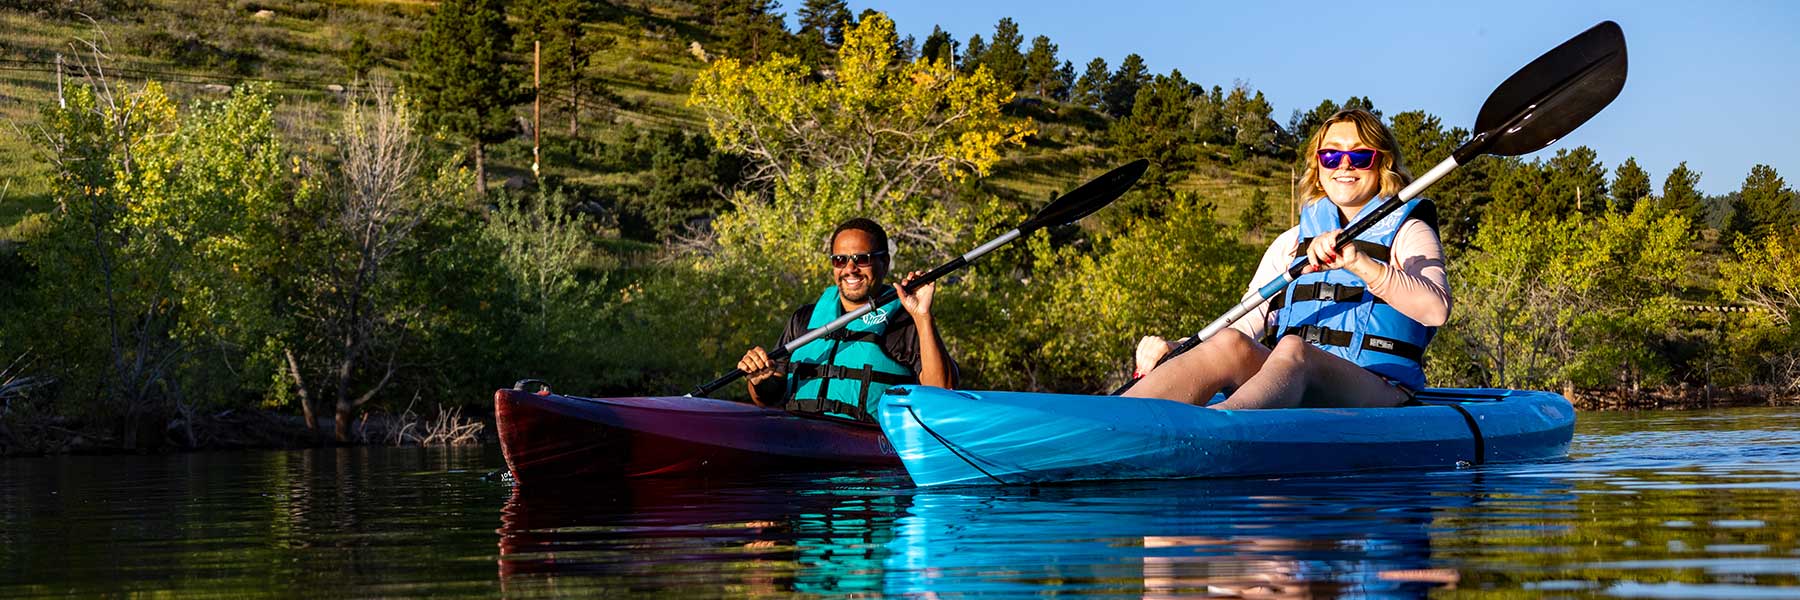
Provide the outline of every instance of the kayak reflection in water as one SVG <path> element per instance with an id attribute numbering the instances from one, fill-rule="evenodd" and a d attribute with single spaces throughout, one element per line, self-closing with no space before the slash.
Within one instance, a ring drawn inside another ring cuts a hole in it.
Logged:
<path id="1" fill-rule="evenodd" d="M 882 569 L 894 537 L 893 521 L 907 510 L 908 496 L 875 491 L 868 477 L 769 476 L 744 473 L 742 478 L 650 478 L 574 483 L 554 488 L 516 486 L 502 511 L 499 537 L 498 575 L 504 597 L 601 597 L 630 595 L 747 598 L 881 593 L 884 581 Z"/>
<path id="2" fill-rule="evenodd" d="M 1303 559 L 1298 557 L 1356 554 L 1356 545 L 1381 545 L 1385 540 L 1307 540 L 1256 537 L 1216 538 L 1200 536 L 1147 536 L 1143 538 L 1144 600 L 1195 596 L 1245 598 L 1425 597 L 1431 589 L 1455 589 L 1461 575 L 1456 570 L 1444 568 L 1388 568 L 1395 559 L 1366 557 L 1358 561 Z M 1243 556 L 1233 559 L 1210 556 L 1180 556 L 1180 549 L 1232 549 Z"/>
<path id="3" fill-rule="evenodd" d="M 885 557 L 883 595 L 898 597 L 1035 597 L 1067 595 L 1146 598 L 1426 598 L 1436 591 L 1465 586 L 1454 556 L 1434 556 L 1434 537 L 1492 496 L 1500 505 L 1553 492 L 1543 479 L 1510 476 L 1486 479 L 1478 472 L 1447 477 L 1418 474 L 1354 477 L 1112 482 L 1104 485 L 918 489 L 893 525 L 896 532 Z"/>
<path id="4" fill-rule="evenodd" d="M 915 271 L 894 286 L 899 297 L 839 330 L 796 349 L 789 359 L 772 360 L 762 346 L 751 348 L 739 361 L 737 368 L 747 374 L 750 396 L 757 405 L 871 421 L 871 411 L 884 390 L 892 385 L 919 384 L 953 389 L 958 371 L 941 339 L 930 311 L 935 282 L 910 293 L 900 286 L 921 274 Z M 830 239 L 828 256 L 835 285 L 826 288 L 815 303 L 802 306 L 792 314 L 776 347 L 783 346 L 809 331 L 822 326 L 878 297 L 891 265 L 890 242 L 884 229 L 872 220 L 855 217 L 837 226 Z"/>
<path id="5" fill-rule="evenodd" d="M 1308 407 L 1393 407 L 1407 402 L 1425 383 L 1420 361 L 1436 330 L 1449 316 L 1451 301 L 1434 205 L 1427 199 L 1415 199 L 1387 216 L 1339 250 L 1334 249 L 1341 231 L 1358 217 L 1394 195 L 1411 180 L 1393 134 L 1374 114 L 1356 109 L 1337 112 L 1316 131 L 1305 147 L 1310 159 L 1298 197 L 1302 207 L 1300 224 L 1278 236 L 1266 251 L 1249 288 L 1281 276 L 1301 256 L 1307 264 L 1305 272 L 1271 300 L 1196 347 L 1158 367 L 1155 363 L 1175 345 L 1153 335 L 1140 341 L 1136 358 L 1141 380 L 1124 395 L 1204 404 L 1222 390 L 1231 396 L 1214 407 L 1230 409 Z"/>

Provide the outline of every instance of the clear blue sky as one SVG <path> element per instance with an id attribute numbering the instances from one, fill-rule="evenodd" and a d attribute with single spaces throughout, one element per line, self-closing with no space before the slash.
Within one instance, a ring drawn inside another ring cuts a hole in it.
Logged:
<path id="1" fill-rule="evenodd" d="M 1013 17 L 1026 41 L 1044 34 L 1059 46 L 1059 57 L 1074 62 L 1078 75 L 1089 60 L 1100 56 L 1114 69 L 1127 53 L 1139 53 L 1154 74 L 1178 68 L 1189 81 L 1229 87 L 1238 79 L 1264 92 L 1276 108 L 1272 116 L 1284 125 L 1294 108 L 1309 109 L 1323 99 L 1366 95 L 1386 114 L 1419 109 L 1441 117 L 1446 126 L 1469 127 L 1486 95 L 1517 68 L 1566 39 L 1605 19 L 1619 22 L 1627 38 L 1631 71 L 1624 92 L 1607 110 L 1537 157 L 1581 145 L 1593 147 L 1609 172 L 1630 155 L 1649 171 L 1658 190 L 1669 170 L 1682 160 L 1703 174 L 1700 187 L 1711 195 L 1737 190 L 1753 164 L 1773 165 L 1792 186 L 1800 187 L 1800 121 L 1793 114 L 1800 95 L 1800 2 L 1702 2 L 1646 1 L 1554 2 L 1533 0 L 1474 3 L 1412 2 L 1271 2 L 1101 2 L 1078 0 L 892 0 L 885 2 L 850 2 L 854 13 L 870 7 L 889 13 L 903 35 L 911 34 L 921 41 L 939 24 L 961 43 L 978 33 L 987 41 L 1000 17 Z M 782 6 L 792 16 L 803 1 L 787 0 Z"/>

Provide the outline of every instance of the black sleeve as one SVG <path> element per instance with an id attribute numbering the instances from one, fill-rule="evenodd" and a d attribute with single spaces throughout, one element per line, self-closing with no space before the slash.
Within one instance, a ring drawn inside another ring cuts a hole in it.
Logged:
<path id="1" fill-rule="evenodd" d="M 891 322 L 888 335 L 884 336 L 884 348 L 890 357 L 900 364 L 907 365 L 915 374 L 915 383 L 922 366 L 919 348 L 919 339 L 916 326 L 909 313 L 903 313 Z M 946 348 L 945 355 L 949 368 L 949 376 L 953 387 L 960 383 L 960 370 L 956 362 Z M 939 331 L 940 339 L 943 332 Z"/>

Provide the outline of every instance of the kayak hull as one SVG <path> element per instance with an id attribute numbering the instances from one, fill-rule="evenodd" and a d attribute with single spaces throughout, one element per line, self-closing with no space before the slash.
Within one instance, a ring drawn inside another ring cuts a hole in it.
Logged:
<path id="1" fill-rule="evenodd" d="M 917 486 L 1051 483 L 1071 481 L 1303 475 L 1400 468 L 1452 468 L 1462 465 L 1549 459 L 1565 457 L 1573 430 L 1574 410 L 1566 399 L 1546 392 L 1472 389 L 1431 389 L 1419 393 L 1420 406 L 1373 409 L 1220 410 L 1157 399 L 1010 392 L 951 391 L 927 387 L 899 387 L 888 391 L 877 418 Z"/>
<path id="2" fill-rule="evenodd" d="M 595 480 L 704 474 L 745 475 L 759 472 L 899 466 L 897 457 L 876 425 L 806 416 L 724 400 L 684 397 L 587 398 L 501 389 L 495 393 L 495 413 L 503 453 L 515 480 L 522 485 L 555 480 Z"/>

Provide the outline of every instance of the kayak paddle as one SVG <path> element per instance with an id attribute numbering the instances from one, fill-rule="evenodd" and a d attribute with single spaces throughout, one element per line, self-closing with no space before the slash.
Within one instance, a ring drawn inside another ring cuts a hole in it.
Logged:
<path id="1" fill-rule="evenodd" d="M 1489 95 L 1478 114 L 1473 138 L 1417 179 L 1343 230 L 1334 246 L 1339 251 L 1374 224 L 1415 197 L 1451 171 L 1484 154 L 1515 156 L 1537 151 L 1557 141 L 1593 117 L 1619 95 L 1627 76 L 1627 54 L 1622 29 L 1613 21 L 1604 21 L 1554 48 L 1514 73 Z M 1172 349 L 1158 361 L 1159 365 L 1197 346 L 1285 289 L 1303 271 L 1307 261 L 1299 261 L 1284 274 L 1244 297 L 1243 301 L 1195 335 Z M 1130 388 L 1137 380 L 1130 381 L 1113 393 L 1118 396 Z"/>
<path id="2" fill-rule="evenodd" d="M 1040 229 L 1072 223 L 1104 207 L 1125 193 L 1145 172 L 1149 164 L 1147 159 L 1139 159 L 1108 172 L 1059 197 L 1015 228 L 921 275 L 903 286 L 909 293 L 941 277 L 975 262 L 988 253 L 1021 237 Z M 897 292 L 890 287 L 872 301 L 819 328 L 813 330 L 768 353 L 770 359 L 782 358 L 808 343 L 835 331 L 897 297 Z M 740 370 L 734 369 L 717 379 L 696 388 L 686 396 L 703 397 L 746 374 Z"/>

